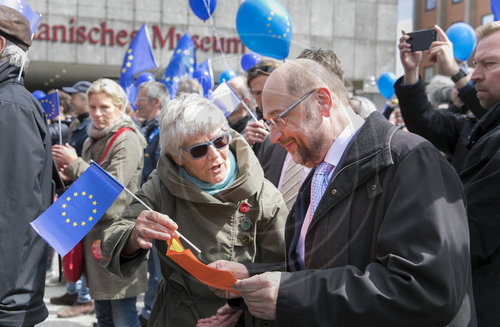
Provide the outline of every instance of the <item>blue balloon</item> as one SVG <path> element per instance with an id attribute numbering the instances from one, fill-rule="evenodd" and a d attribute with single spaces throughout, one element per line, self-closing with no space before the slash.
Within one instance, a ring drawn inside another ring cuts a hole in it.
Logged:
<path id="1" fill-rule="evenodd" d="M 33 96 L 35 96 L 35 98 L 39 101 L 46 96 L 46 93 L 40 90 L 36 90 L 32 92 Z"/>
<path id="2" fill-rule="evenodd" d="M 236 22 L 237 31 L 243 44 L 251 50 L 261 55 L 278 59 L 285 59 L 289 53 L 292 36 L 292 28 L 289 16 L 285 8 L 278 2 L 274 0 L 246 0 L 240 6 L 237 13 Z"/>
<path id="3" fill-rule="evenodd" d="M 215 0 L 189 0 L 189 2 L 191 9 L 196 16 L 205 21 L 206 20 L 212 15 L 215 9 L 217 1 Z M 207 12 L 207 7 L 210 11 L 210 13 Z M 206 1 L 207 6 L 204 6 Z"/>
<path id="4" fill-rule="evenodd" d="M 474 51 L 477 41 L 476 35 L 474 29 L 469 25 L 465 23 L 460 22 L 451 25 L 446 32 L 449 39 L 453 44 L 453 49 L 454 57 L 459 60 L 463 61 L 467 60 Z"/>
<path id="5" fill-rule="evenodd" d="M 243 54 L 243 55 L 241 59 L 241 66 L 245 72 L 246 71 L 251 68 L 258 64 L 261 60 L 260 56 L 258 54 L 251 52 L 250 52 Z"/>
<path id="6" fill-rule="evenodd" d="M 218 82 L 220 84 L 225 80 L 226 82 L 233 78 L 234 77 L 238 76 L 237 75 L 233 70 L 227 69 L 229 70 L 225 70 L 220 74 Z"/>
<path id="7" fill-rule="evenodd" d="M 137 77 L 136 84 L 138 86 L 140 86 L 142 83 L 152 81 L 156 81 L 156 79 L 153 74 L 149 72 L 144 72 L 146 73 L 142 73 Z"/>
<path id="8" fill-rule="evenodd" d="M 378 78 L 377 85 L 380 93 L 387 99 L 391 98 L 394 94 L 395 93 L 394 88 L 393 86 L 397 79 L 394 73 L 390 72 L 385 72 Z"/>

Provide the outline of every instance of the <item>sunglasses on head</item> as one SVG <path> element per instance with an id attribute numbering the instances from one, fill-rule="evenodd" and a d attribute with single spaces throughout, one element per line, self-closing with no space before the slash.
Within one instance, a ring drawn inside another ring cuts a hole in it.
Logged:
<path id="1" fill-rule="evenodd" d="M 276 67 L 271 65 L 267 65 L 259 66 L 258 65 L 251 68 L 246 72 L 249 73 L 254 73 L 258 71 L 268 74 L 271 74 L 276 68 Z"/>
<path id="2" fill-rule="evenodd" d="M 197 144 L 187 148 L 180 146 L 179 148 L 185 151 L 190 155 L 192 159 L 199 159 L 203 157 L 208 153 L 208 149 L 211 144 L 218 150 L 225 148 L 229 144 L 230 140 L 230 132 L 228 131 L 223 134 L 215 138 L 208 142 L 204 143 Z"/>

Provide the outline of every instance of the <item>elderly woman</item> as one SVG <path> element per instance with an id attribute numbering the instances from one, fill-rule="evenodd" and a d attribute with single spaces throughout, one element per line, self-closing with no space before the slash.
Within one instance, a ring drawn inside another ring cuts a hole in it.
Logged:
<path id="1" fill-rule="evenodd" d="M 53 155 L 63 176 L 67 179 L 74 181 L 88 168 L 90 159 L 96 162 L 122 184 L 132 191 L 138 191 L 143 163 L 143 152 L 144 140 L 132 120 L 123 113 L 127 98 L 121 87 L 114 81 L 107 79 L 99 79 L 92 84 L 87 91 L 89 111 L 92 123 L 88 130 L 89 137 L 85 140 L 81 159 L 77 156 L 76 151 L 70 146 L 54 146 Z M 84 273 L 87 279 L 91 296 L 95 301 L 95 309 L 99 326 L 139 326 L 136 304 L 136 296 L 146 291 L 146 265 L 144 264 L 134 273 L 125 278 L 114 275 L 100 265 L 103 258 L 100 245 L 105 229 L 120 218 L 125 208 L 131 201 L 131 196 L 123 192 L 113 203 L 99 221 L 83 239 L 84 255 Z"/>
<path id="2" fill-rule="evenodd" d="M 144 205 L 134 201 L 124 213 L 125 220 L 118 221 L 106 231 L 103 249 L 110 270 L 125 277 L 132 273 L 136 266 L 145 259 L 154 239 L 162 268 L 163 279 L 160 283 L 148 326 L 195 326 L 199 319 L 213 315 L 225 302 L 166 256 L 167 240 L 176 234 L 177 225 L 180 233 L 202 250 L 201 254 L 193 251 L 200 261 L 206 264 L 224 258 L 242 262 L 273 262 L 284 259 L 283 228 L 287 211 L 281 195 L 264 177 L 259 162 L 242 136 L 230 129 L 222 111 L 209 101 L 197 94 L 184 94 L 170 102 L 160 116 L 160 141 L 162 152 L 156 169 L 136 195 L 155 211 L 145 211 Z M 240 323 L 251 326 L 256 324 L 251 315 L 240 317 Z"/>

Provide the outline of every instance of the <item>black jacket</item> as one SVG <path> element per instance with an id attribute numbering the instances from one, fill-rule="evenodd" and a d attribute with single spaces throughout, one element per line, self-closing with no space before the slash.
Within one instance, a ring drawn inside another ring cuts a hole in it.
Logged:
<path id="1" fill-rule="evenodd" d="M 384 119 L 380 113 L 374 112 L 366 120 L 344 153 L 316 210 L 305 238 L 305 270 L 298 268 L 295 255 L 297 240 L 309 203 L 312 172 L 301 187 L 301 192 L 287 220 L 285 232 L 289 272 L 282 273 L 277 302 L 277 326 L 419 326 L 476 326 L 470 269 L 468 230 L 462 186 L 454 169 L 432 145 L 417 135 L 399 130 Z M 262 264 L 259 269 L 273 268 Z"/>
<path id="2" fill-rule="evenodd" d="M 40 323 L 49 315 L 43 301 L 47 252 L 47 245 L 29 224 L 35 219 L 50 205 L 52 198 L 52 169 L 51 140 L 48 132 L 45 114 L 39 103 L 23 86 L 23 80 L 16 81 L 20 69 L 2 61 L 0 70 L 0 207 L 0 326 L 28 326 Z"/>
<path id="3" fill-rule="evenodd" d="M 428 100 L 423 83 L 420 81 L 413 85 L 407 86 L 402 86 L 403 76 L 395 84 L 395 90 L 398 98 L 401 111 L 405 124 L 409 131 L 417 134 L 425 138 L 440 150 L 451 157 L 451 163 L 459 173 L 462 170 L 463 164 L 469 150 L 466 146 L 468 141 L 468 137 L 477 121 L 476 117 L 472 115 L 459 115 L 447 110 L 435 110 Z M 478 115 L 482 115 L 483 110 L 478 103 L 474 88 L 463 99 L 469 108 Z"/>
<path id="4" fill-rule="evenodd" d="M 466 194 L 471 243 L 472 274 L 478 321 L 480 326 L 500 326 L 500 311 L 497 306 L 500 302 L 500 102 L 497 102 L 476 124 L 471 133 L 467 146 L 469 150 L 464 162 L 460 175 Z"/>
<path id="5" fill-rule="evenodd" d="M 160 127 L 157 118 L 155 118 L 149 122 L 141 128 L 141 132 L 146 139 L 147 145 L 144 151 L 144 163 L 141 180 L 141 186 L 145 183 L 152 172 L 156 168 L 160 155 L 159 133 Z"/>

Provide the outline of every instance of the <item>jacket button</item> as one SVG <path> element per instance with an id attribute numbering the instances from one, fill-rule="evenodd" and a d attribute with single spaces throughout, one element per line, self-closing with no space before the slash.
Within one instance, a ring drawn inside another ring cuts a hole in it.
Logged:
<path id="1" fill-rule="evenodd" d="M 242 233 L 240 237 L 240 240 L 242 244 L 247 245 L 252 241 L 252 236 L 248 233 Z"/>
<path id="2" fill-rule="evenodd" d="M 331 192 L 332 196 L 336 196 L 335 195 L 337 192 L 336 188 L 335 190 L 334 188 Z"/>
<path id="3" fill-rule="evenodd" d="M 374 183 L 374 185 L 371 185 L 371 190 L 374 191 L 375 191 L 377 187 Z"/>

